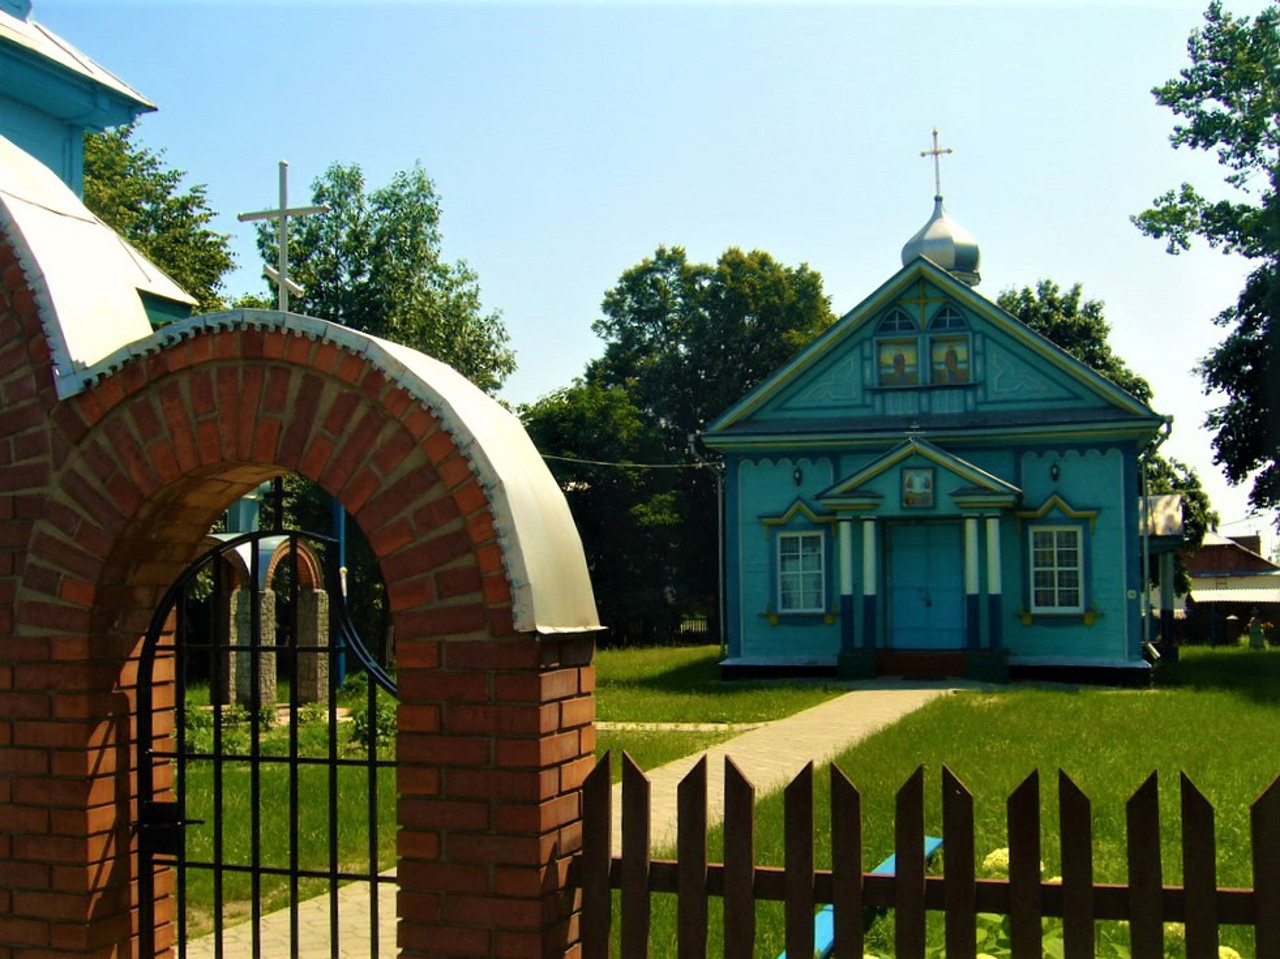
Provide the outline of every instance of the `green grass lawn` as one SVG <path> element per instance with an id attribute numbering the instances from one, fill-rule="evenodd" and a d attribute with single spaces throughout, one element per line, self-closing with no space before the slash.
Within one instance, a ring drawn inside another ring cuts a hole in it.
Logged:
<path id="1" fill-rule="evenodd" d="M 297 839 L 299 868 L 323 871 L 328 869 L 330 810 L 327 767 L 305 764 L 298 769 L 298 820 L 290 817 L 291 785 L 287 763 L 268 763 L 259 768 L 259 867 L 289 869 L 291 836 Z M 347 766 L 337 769 L 337 802 L 334 810 L 341 871 L 369 870 L 369 790 L 367 768 Z M 249 763 L 226 758 L 221 764 L 222 863 L 243 866 L 253 865 L 252 796 Z M 215 860 L 214 819 L 218 802 L 214 787 L 215 760 L 189 755 L 183 785 L 186 818 L 204 822 L 185 829 L 185 857 L 195 863 Z M 385 767 L 377 771 L 377 870 L 394 867 L 396 832 L 395 769 Z M 214 871 L 194 866 L 187 868 L 185 893 L 188 940 L 213 930 Z M 337 754 L 343 760 L 364 760 L 368 754 L 357 732 L 368 724 L 358 716 L 367 710 L 367 694 L 353 688 L 338 700 L 354 717 L 337 725 Z M 208 696 L 195 689 L 185 714 L 187 753 L 208 755 L 213 749 L 213 711 L 206 706 Z M 322 707 L 303 708 L 298 729 L 298 756 L 320 759 L 329 755 L 329 726 Z M 229 925 L 249 918 L 253 887 L 248 872 L 223 871 L 223 919 Z M 222 755 L 249 755 L 253 730 L 246 710 L 223 709 Z M 263 875 L 259 895 L 263 914 L 289 906 L 290 889 L 288 879 L 275 875 Z M 287 724 L 258 729 L 260 754 L 282 758 L 289 754 L 289 730 Z M 305 878 L 299 884 L 299 900 L 323 893 L 329 887 L 325 881 Z M 378 747 L 377 757 L 384 760 L 394 753 L 389 739 Z M 389 705 L 392 732 L 395 718 L 390 698 L 379 690 L 378 700 Z"/>
<path id="2" fill-rule="evenodd" d="M 687 723 L 745 723 L 771 721 L 814 706 L 845 691 L 837 683 L 797 680 L 783 681 L 723 682 L 718 675 L 719 646 L 663 647 L 602 650 L 596 654 L 598 720 L 618 722 Z M 615 758 L 611 773 L 614 783 L 621 778 L 620 753 L 627 752 L 643 770 L 652 769 L 685 756 L 701 752 L 736 735 L 735 731 L 637 730 L 598 731 L 596 756 L 611 750 Z"/>
<path id="3" fill-rule="evenodd" d="M 845 752 L 835 761 L 863 793 L 867 869 L 893 849 L 893 795 L 919 764 L 926 769 L 926 831 L 941 836 L 940 772 L 945 762 L 973 791 L 978 855 L 1006 846 L 1005 799 L 1032 770 L 1040 770 L 1042 802 L 1042 856 L 1046 878 L 1059 874 L 1056 770 L 1063 768 L 1093 801 L 1096 882 L 1125 882 L 1125 801 L 1154 769 L 1160 777 L 1164 882 L 1177 884 L 1181 878 L 1178 773 L 1185 770 L 1215 806 L 1220 886 L 1251 886 L 1248 806 L 1280 771 L 1280 652 L 1188 649 L 1180 666 L 1162 672 L 1156 688 L 1142 691 L 1016 687 L 996 692 L 967 692 L 940 699 Z M 760 800 L 757 815 L 757 854 L 759 863 L 782 864 L 783 804 L 780 792 Z M 817 863 L 829 868 L 829 770 L 822 769 L 816 782 Z M 775 956 L 783 947 L 780 909 L 770 903 L 759 905 L 759 956 Z M 671 896 L 655 896 L 655 942 L 673 933 Z M 877 924 L 868 952 L 891 955 L 892 918 Z M 1246 956 L 1252 953 L 1251 936 L 1233 928 L 1222 939 Z M 717 830 L 710 840 L 712 862 L 722 857 L 722 836 Z"/>
<path id="4" fill-rule="evenodd" d="M 796 680 L 722 681 L 718 675 L 719 646 L 635 648 L 598 651 L 595 660 L 597 676 L 597 718 L 605 721 L 731 723 L 763 722 L 781 718 L 821 703 L 847 690 L 836 682 Z"/>

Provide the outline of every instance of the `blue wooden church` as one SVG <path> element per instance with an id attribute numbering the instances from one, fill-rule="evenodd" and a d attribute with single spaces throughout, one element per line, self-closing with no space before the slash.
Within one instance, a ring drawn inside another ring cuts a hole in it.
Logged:
<path id="1" fill-rule="evenodd" d="M 1144 681 L 1139 456 L 1168 421 L 977 293 L 979 249 L 972 237 L 944 212 L 940 194 L 930 220 L 902 249 L 903 268 L 707 428 L 701 439 L 725 458 L 724 601 L 729 654 L 721 668 L 726 675 L 781 671 L 836 671 L 851 678 L 880 674 L 957 675 L 998 680 L 1011 674 Z"/>

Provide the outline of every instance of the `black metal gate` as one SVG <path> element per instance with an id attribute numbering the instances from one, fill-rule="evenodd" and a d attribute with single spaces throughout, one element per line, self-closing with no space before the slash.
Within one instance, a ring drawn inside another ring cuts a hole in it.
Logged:
<path id="1" fill-rule="evenodd" d="M 171 944 L 178 957 L 377 956 L 394 953 L 394 936 L 380 935 L 379 919 L 394 921 L 395 876 L 382 870 L 394 864 L 395 814 L 394 754 L 395 684 L 361 641 L 349 619 L 332 539 L 316 534 L 277 530 L 233 536 L 204 554 L 174 584 L 156 610 L 142 650 L 138 676 L 138 731 L 140 955 L 151 957 Z"/>

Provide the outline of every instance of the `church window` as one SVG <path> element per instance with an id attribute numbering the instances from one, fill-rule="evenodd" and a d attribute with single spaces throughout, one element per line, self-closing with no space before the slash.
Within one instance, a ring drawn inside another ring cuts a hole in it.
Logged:
<path id="1" fill-rule="evenodd" d="M 901 308 L 895 308 L 882 318 L 877 328 L 878 333 L 909 333 L 914 334 L 917 330 L 917 325 L 907 312 Z"/>
<path id="2" fill-rule="evenodd" d="M 778 609 L 779 613 L 804 613 L 825 612 L 825 549 L 824 534 L 818 531 L 780 532 L 777 537 Z"/>
<path id="3" fill-rule="evenodd" d="M 1037 526 L 1030 529 L 1031 608 L 1032 612 L 1055 613 L 1083 612 L 1084 607 L 1084 592 L 1081 529 L 1074 526 Z"/>
<path id="4" fill-rule="evenodd" d="M 968 325 L 962 313 L 956 308 L 949 304 L 944 304 L 934 315 L 930 325 L 930 330 L 962 330 L 967 329 Z"/>

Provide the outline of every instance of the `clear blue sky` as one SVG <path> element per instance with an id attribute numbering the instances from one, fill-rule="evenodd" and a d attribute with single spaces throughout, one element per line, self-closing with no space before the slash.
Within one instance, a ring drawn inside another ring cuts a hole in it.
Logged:
<path id="1" fill-rule="evenodd" d="M 262 291 L 250 230 L 234 214 L 274 204 L 277 160 L 291 161 L 292 200 L 304 200 L 311 180 L 332 161 L 358 162 L 375 185 L 420 160 L 442 194 L 446 255 L 467 260 L 480 276 L 485 306 L 502 312 L 520 363 L 502 395 L 518 404 L 568 384 L 602 348 L 590 329 L 605 289 L 660 244 L 683 245 L 696 260 L 712 261 L 728 246 L 764 249 L 788 265 L 806 262 L 822 273 L 836 313 L 846 312 L 898 268 L 901 245 L 927 220 L 933 200 L 933 166 L 919 156 L 935 124 L 954 153 L 942 162 L 947 210 L 980 240 L 985 295 L 1048 277 L 1105 302 L 1115 349 L 1155 387 L 1154 408 L 1177 418 L 1166 452 L 1197 466 L 1230 534 L 1267 525 L 1247 517 L 1244 490 L 1228 488 L 1213 462 L 1202 416 L 1210 405 L 1191 369 L 1221 335 L 1210 319 L 1234 300 L 1248 265 L 1204 248 L 1174 258 L 1128 223 L 1157 194 L 1188 179 L 1211 196 L 1225 189 L 1213 158 L 1168 147 L 1172 115 L 1155 105 L 1149 90 L 1184 67 L 1186 36 L 1201 20 L 1205 3 L 1176 0 L 1142 5 L 1010 3 L 832 4 L 460 4 L 426 3 L 36 0 L 32 15 L 159 104 L 140 124 L 141 140 L 207 187 L 219 230 L 232 234 L 240 265 L 228 292 Z M 1255 14 L 1262 3 L 1227 2 L 1233 12 Z"/>

